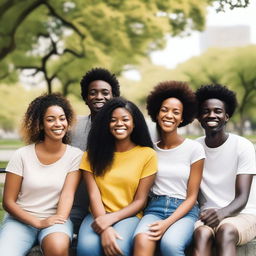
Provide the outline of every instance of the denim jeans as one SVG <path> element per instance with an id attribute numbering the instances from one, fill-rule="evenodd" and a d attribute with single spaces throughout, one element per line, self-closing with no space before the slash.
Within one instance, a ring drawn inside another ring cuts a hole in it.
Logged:
<path id="1" fill-rule="evenodd" d="M 37 243 L 41 244 L 44 238 L 49 234 L 56 232 L 61 232 L 67 234 L 72 239 L 73 229 L 72 223 L 69 219 L 63 224 L 56 224 L 46 228 L 40 230 L 29 225 L 23 223 L 17 220 L 11 216 L 7 214 L 5 217 L 0 229 L 0 255 L 7 256 L 22 256 L 27 254 L 29 250 L 33 247 L 33 245 Z"/>
<path id="2" fill-rule="evenodd" d="M 77 256 L 100 256 L 104 255 L 103 250 L 101 243 L 101 239 L 100 235 L 95 232 L 94 231 L 91 226 L 94 220 L 91 214 L 88 214 L 82 223 L 79 230 L 78 239 L 77 252 Z M 135 230 L 139 222 L 139 218 L 135 216 L 136 217 L 130 217 L 122 220 L 113 225 L 113 227 L 117 232 L 124 240 L 116 239 L 118 245 L 125 256 L 132 256 L 133 236 Z"/>
<path id="3" fill-rule="evenodd" d="M 199 213 L 199 209 L 196 204 L 187 214 L 177 221 L 170 226 L 166 231 L 162 237 L 160 241 L 160 248 L 162 256 L 185 256 L 184 252 L 187 246 L 191 243 L 193 234 L 194 227 L 194 223 L 197 221 Z M 149 203 L 144 212 L 144 215 L 136 229 L 134 237 L 139 233 L 143 233 L 148 232 L 148 225 L 154 222 L 159 220 L 163 220 L 169 217 L 179 206 L 184 200 L 182 199 L 174 198 L 166 196 L 159 196 L 152 194 L 150 197 Z"/>

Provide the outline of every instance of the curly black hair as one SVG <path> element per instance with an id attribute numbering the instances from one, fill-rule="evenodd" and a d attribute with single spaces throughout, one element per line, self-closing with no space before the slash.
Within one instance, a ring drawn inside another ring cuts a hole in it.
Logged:
<path id="1" fill-rule="evenodd" d="M 155 86 L 147 98 L 147 107 L 148 113 L 152 120 L 152 121 L 157 123 L 157 116 L 159 112 L 162 102 L 167 99 L 173 97 L 178 99 L 182 102 L 183 106 L 183 115 L 182 113 L 183 122 L 180 123 L 179 127 L 185 126 L 193 121 L 196 115 L 197 108 L 197 104 L 196 97 L 193 91 L 189 87 L 187 82 L 177 81 L 164 81 Z"/>
<path id="2" fill-rule="evenodd" d="M 81 96 L 85 102 L 88 95 L 88 92 L 89 84 L 94 81 L 99 80 L 101 80 L 107 82 L 112 88 L 112 93 L 114 97 L 119 97 L 120 95 L 120 86 L 115 74 L 111 74 L 107 69 L 101 68 L 94 68 L 90 70 L 85 74 L 80 82 L 81 90 Z"/>
<path id="3" fill-rule="evenodd" d="M 24 140 L 27 144 L 36 143 L 44 140 L 44 136 L 43 123 L 44 116 L 48 108 L 52 106 L 58 106 L 62 108 L 65 114 L 68 123 L 71 127 L 75 117 L 74 112 L 68 100 L 59 93 L 54 93 L 52 94 L 44 94 L 36 98 L 30 103 L 26 112 L 23 119 L 21 127 L 21 134 Z M 68 144 L 70 141 L 70 137 L 69 133 L 65 133 L 67 134 L 63 138 L 63 143 Z"/>
<path id="4" fill-rule="evenodd" d="M 137 145 L 141 146 L 145 146 L 153 148 L 153 144 L 151 140 L 147 125 L 144 118 L 143 114 L 135 104 L 121 97 L 115 97 L 107 102 L 102 109 L 97 115 L 95 119 L 92 124 L 92 127 L 89 133 L 88 138 L 87 150 L 88 152 L 88 157 L 91 167 L 94 171 L 95 175 L 99 176 L 104 174 L 107 169 L 111 166 L 113 160 L 115 148 L 115 140 L 114 136 L 110 132 L 109 126 L 113 111 L 117 108 L 124 108 L 130 113 L 133 118 L 134 128 L 131 134 L 131 140 Z"/>
<path id="5" fill-rule="evenodd" d="M 220 84 L 212 84 L 210 85 L 203 85 L 196 91 L 196 95 L 198 103 L 198 113 L 200 113 L 201 106 L 205 100 L 210 99 L 218 99 L 225 103 L 225 107 L 226 111 L 230 118 L 231 118 L 238 104 L 237 101 L 235 92 L 234 92 L 230 90 L 225 86 Z"/>

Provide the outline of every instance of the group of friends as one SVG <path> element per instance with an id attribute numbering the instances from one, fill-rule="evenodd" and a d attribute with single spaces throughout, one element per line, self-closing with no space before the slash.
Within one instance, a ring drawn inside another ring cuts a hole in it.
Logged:
<path id="1" fill-rule="evenodd" d="M 186 82 L 176 81 L 164 81 L 155 86 L 148 96 L 146 103 L 148 115 L 153 122 L 146 122 L 142 113 L 134 103 L 120 96 L 119 82 L 114 74 L 103 68 L 94 68 L 86 73 L 81 82 L 81 95 L 90 111 L 90 115 L 79 117 L 76 123 L 74 113 L 68 100 L 57 93 L 41 95 L 31 102 L 24 116 L 21 129 L 22 136 L 27 145 L 17 150 L 7 165 L 3 197 L 3 206 L 6 212 L 0 231 L 0 256 L 25 256 L 37 242 L 45 256 L 67 256 L 74 234 L 77 233 L 77 256 L 115 256 L 119 255 L 150 256 L 158 249 L 162 256 L 175 256 L 186 255 L 186 251 L 193 240 L 192 256 L 211 256 L 213 244 L 218 256 L 236 256 L 236 246 L 248 243 L 256 236 L 256 185 L 255 181 L 256 167 L 254 146 L 249 140 L 226 131 L 226 125 L 236 109 L 237 102 L 235 93 L 225 86 L 217 84 L 201 86 L 195 93 Z M 179 128 L 190 124 L 197 117 L 206 135 L 195 140 L 185 138 L 178 133 Z"/>

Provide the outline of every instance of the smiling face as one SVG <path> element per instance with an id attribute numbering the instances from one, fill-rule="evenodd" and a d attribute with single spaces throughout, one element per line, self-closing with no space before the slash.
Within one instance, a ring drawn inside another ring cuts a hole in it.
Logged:
<path id="1" fill-rule="evenodd" d="M 45 139 L 59 140 L 63 141 L 62 140 L 66 133 L 68 128 L 68 122 L 66 118 L 66 116 L 63 109 L 59 106 L 51 106 L 47 108 L 43 120 L 44 135 Z"/>
<path id="2" fill-rule="evenodd" d="M 225 103 L 222 101 L 218 99 L 209 99 L 204 101 L 200 108 L 199 122 L 200 122 L 202 127 L 205 129 L 206 133 L 212 133 L 223 132 L 225 128 L 226 122 L 227 122 L 229 118 L 227 113 L 226 112 Z"/>
<path id="3" fill-rule="evenodd" d="M 88 106 L 92 114 L 94 114 L 98 112 L 104 105 L 107 101 L 113 97 L 112 93 L 112 89 L 111 85 L 104 81 L 100 80 L 97 80 L 90 83 L 88 89 L 88 94 L 86 99 L 86 103 Z"/>
<path id="4" fill-rule="evenodd" d="M 183 105 L 181 101 L 179 99 L 175 98 L 168 98 L 163 101 L 160 108 L 159 112 L 157 116 L 157 122 L 162 131 L 167 133 L 175 131 L 179 125 L 182 121 Z"/>
<path id="5" fill-rule="evenodd" d="M 133 130 L 134 126 L 133 118 L 130 113 L 131 112 L 127 111 L 125 108 L 117 108 L 112 112 L 112 116 L 109 125 L 111 134 L 115 137 L 116 140 L 130 140 L 130 136 Z"/>

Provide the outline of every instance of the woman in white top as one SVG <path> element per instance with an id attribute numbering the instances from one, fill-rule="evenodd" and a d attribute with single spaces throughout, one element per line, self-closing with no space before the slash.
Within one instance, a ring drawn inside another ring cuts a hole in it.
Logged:
<path id="1" fill-rule="evenodd" d="M 4 221 L 0 230 L 0 255 L 21 256 L 26 255 L 33 245 L 38 242 L 41 246 L 44 255 L 50 256 L 55 255 L 67 256 L 70 242 L 72 235 L 72 224 L 68 217 L 72 206 L 74 194 L 80 178 L 79 166 L 83 152 L 79 149 L 67 145 L 69 140 L 68 133 L 69 126 L 72 124 L 74 117 L 73 111 L 69 103 L 65 98 L 58 94 L 45 94 L 32 101 L 25 114 L 22 125 L 22 130 L 23 138 L 28 145 L 17 150 L 8 164 L 6 170 L 7 171 L 3 199 L 3 207 L 7 212 Z"/>
<path id="2" fill-rule="evenodd" d="M 192 239 L 194 224 L 198 218 L 199 210 L 197 204 L 197 196 L 201 180 L 204 160 L 205 157 L 203 148 L 198 142 L 184 138 L 177 133 L 178 127 L 184 126 L 193 121 L 196 113 L 196 99 L 194 94 L 185 82 L 172 81 L 168 81 L 158 84 L 147 98 L 147 109 L 151 118 L 156 124 L 161 139 L 155 144 L 155 148 L 158 158 L 158 171 L 155 182 L 151 190 L 150 199 L 148 205 L 144 211 L 144 215 L 135 232 L 135 237 L 134 256 L 144 256 L 154 255 L 157 240 L 160 242 L 160 249 L 163 256 L 172 256 L 185 255 L 185 249 L 190 243 Z"/>

